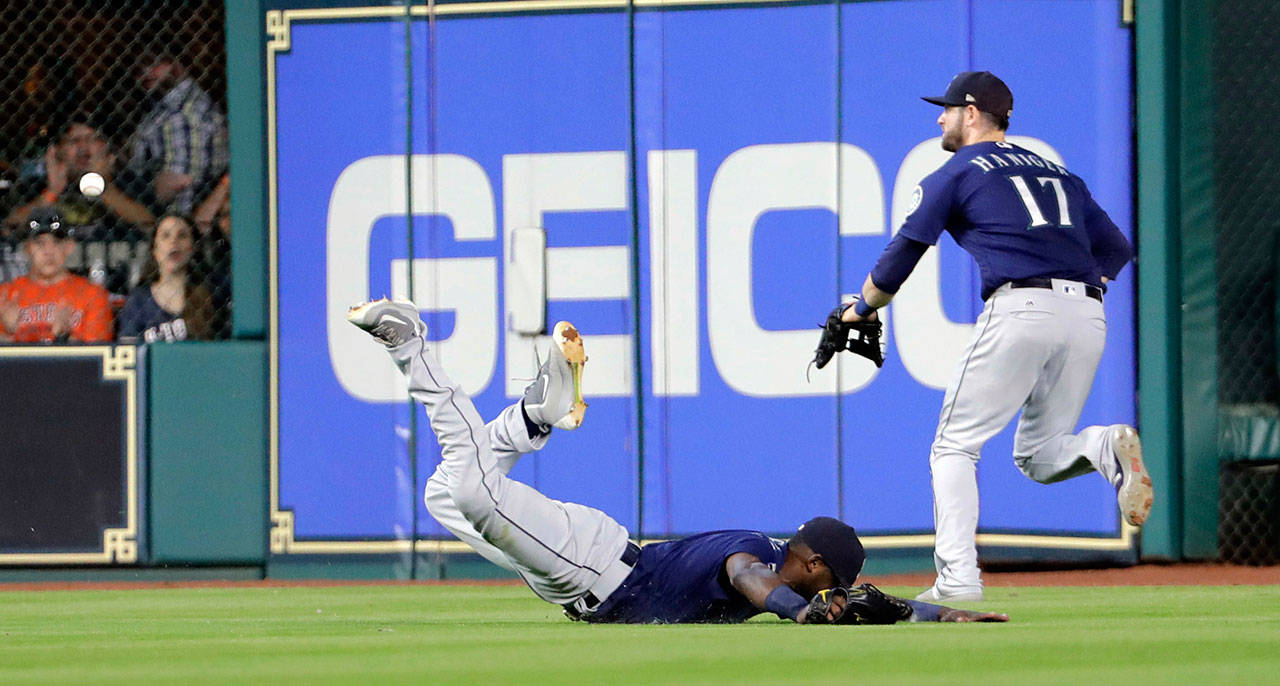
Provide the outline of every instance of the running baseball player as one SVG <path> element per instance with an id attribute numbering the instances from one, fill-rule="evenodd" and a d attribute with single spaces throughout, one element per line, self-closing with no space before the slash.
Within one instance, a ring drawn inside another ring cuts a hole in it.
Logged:
<path id="1" fill-rule="evenodd" d="M 864 550 L 852 527 L 832 518 L 820 517 L 807 521 L 787 544 L 751 530 L 718 531 L 641 547 L 630 541 L 626 530 L 605 513 L 587 506 L 553 500 L 506 475 L 522 455 L 545 446 L 553 427 L 574 430 L 582 424 L 586 407 L 581 395 L 581 377 L 586 358 L 582 337 L 572 325 L 562 321 L 555 326 L 547 357 L 522 400 L 507 407 L 486 425 L 465 393 L 446 374 L 427 347 L 425 327 L 413 302 L 381 300 L 357 305 L 348 312 L 348 320 L 383 343 L 408 380 L 410 396 L 423 403 L 442 450 L 442 462 L 428 482 L 425 499 L 429 510 L 440 522 L 486 558 L 517 573 L 540 598 L 563 607 L 570 618 L 591 622 L 634 623 L 740 622 L 766 611 L 799 623 L 885 624 L 900 621 L 1008 621 L 1002 614 L 961 610 L 887 596 L 869 584 L 852 587 L 863 566 Z"/>
<path id="2" fill-rule="evenodd" d="M 937 121 L 943 132 L 941 146 L 955 155 L 914 189 L 913 208 L 864 283 L 860 298 L 840 311 L 838 318 L 863 337 L 878 308 L 886 307 L 927 249 L 947 230 L 979 264 L 985 306 L 945 396 L 930 456 L 935 508 L 935 584 L 916 598 L 931 601 L 977 601 L 984 596 L 975 543 L 979 509 L 976 468 L 982 446 L 1021 411 L 1014 441 L 1013 458 L 1023 474 L 1040 483 L 1052 483 L 1097 471 L 1116 489 L 1120 512 L 1129 524 L 1142 526 L 1152 506 L 1153 486 L 1143 463 L 1138 435 L 1129 425 L 1091 426 L 1074 433 L 1104 348 L 1106 322 L 1102 299 L 1107 285 L 1130 260 L 1133 248 L 1092 197 L 1083 181 L 1063 167 L 1004 140 L 1014 100 L 1005 82 L 986 71 L 957 74 L 943 96 L 922 98 L 944 108 Z M 833 340 L 829 321 L 818 350 L 821 365 L 846 344 Z"/>

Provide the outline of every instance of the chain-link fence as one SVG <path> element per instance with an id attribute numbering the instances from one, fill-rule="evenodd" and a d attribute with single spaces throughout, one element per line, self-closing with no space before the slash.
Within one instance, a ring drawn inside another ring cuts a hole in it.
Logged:
<path id="1" fill-rule="evenodd" d="M 1217 237 L 1218 361 L 1218 398 L 1221 405 L 1221 450 L 1224 461 L 1220 495 L 1219 547 L 1225 560 L 1256 564 L 1280 562 L 1275 467 L 1256 460 L 1280 457 L 1280 371 L 1277 366 L 1280 324 L 1280 240 L 1280 141 L 1267 114 L 1280 107 L 1280 47 L 1274 39 L 1274 27 L 1280 20 L 1280 4 L 1267 0 L 1214 3 L 1212 58 L 1214 90 L 1214 195 Z"/>
<path id="2" fill-rule="evenodd" d="M 1219 529 L 1219 551 L 1224 560 L 1240 564 L 1263 565 L 1280 564 L 1280 462 L 1231 462 L 1223 465 L 1220 474 Z"/>
<path id="3" fill-rule="evenodd" d="M 0 339 L 9 343 L 143 341 L 225 338 L 230 332 L 230 242 L 224 22 L 223 0 L 52 0 L 31 3 L 8 0 L 0 4 L 0 152 Z"/>
<path id="4" fill-rule="evenodd" d="M 1217 257 L 1219 332 L 1219 400 L 1225 404 L 1277 404 L 1280 400 L 1280 377 L 1277 373 L 1277 261 L 1280 257 L 1276 236 L 1280 229 L 1280 139 L 1267 113 L 1280 108 L 1280 48 L 1275 41 L 1274 28 L 1280 20 L 1280 4 L 1264 0 L 1245 0 L 1241 2 L 1215 3 L 1213 54 L 1215 135 L 1215 200 L 1218 238 Z"/>

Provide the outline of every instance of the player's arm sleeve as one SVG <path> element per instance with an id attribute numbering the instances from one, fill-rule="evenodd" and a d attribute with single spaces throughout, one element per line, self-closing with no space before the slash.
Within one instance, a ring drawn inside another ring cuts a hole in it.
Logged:
<path id="1" fill-rule="evenodd" d="M 913 613 L 909 621 L 916 622 L 930 621 L 935 622 L 940 621 L 940 612 L 944 609 L 943 606 L 931 604 L 926 602 L 908 599 L 905 602 L 912 607 Z"/>
<path id="2" fill-rule="evenodd" d="M 1086 228 L 1090 242 L 1092 254 L 1099 266 L 1101 273 L 1110 280 L 1114 280 L 1119 272 L 1133 258 L 1133 249 L 1131 244 L 1106 213 L 1091 196 L 1087 195 L 1085 215 Z"/>
<path id="3" fill-rule="evenodd" d="M 907 237 L 899 233 L 888 244 L 870 274 L 871 281 L 877 288 L 889 294 L 896 294 L 915 267 L 930 245 Z"/>
<path id="4" fill-rule="evenodd" d="M 96 287 L 93 293 L 88 295 L 80 323 L 74 331 L 73 336 L 76 340 L 84 342 L 107 342 L 112 339 L 113 319 L 106 291 Z"/>
<path id="5" fill-rule="evenodd" d="M 976 611 L 959 609 L 912 600 L 903 600 L 912 608 L 912 615 L 906 620 L 912 622 L 946 622 L 950 623 L 987 622 L 1008 622 L 1010 617 L 1002 613 L 986 611 Z"/>
<path id="6" fill-rule="evenodd" d="M 935 245 L 946 228 L 954 207 L 957 178 L 945 167 L 925 177 L 913 191 L 912 202 L 913 207 L 909 212 L 897 235 L 927 245 Z"/>

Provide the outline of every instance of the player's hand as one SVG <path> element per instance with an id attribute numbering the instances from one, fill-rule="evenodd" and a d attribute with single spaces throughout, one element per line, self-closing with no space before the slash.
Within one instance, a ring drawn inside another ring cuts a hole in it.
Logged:
<path id="1" fill-rule="evenodd" d="M 55 195 L 61 195 L 68 183 L 69 175 L 69 165 L 58 153 L 57 146 L 50 145 L 45 154 L 46 178 L 47 190 Z"/>
<path id="2" fill-rule="evenodd" d="M 990 612 L 980 612 L 944 607 L 939 612 L 939 622 L 969 623 L 970 622 L 1008 622 L 1009 618 L 1006 614 Z"/>
<path id="3" fill-rule="evenodd" d="M 830 603 L 826 609 L 826 623 L 835 623 L 838 618 L 842 615 L 848 599 L 842 595 L 832 595 Z M 799 624 L 810 623 L 807 616 L 808 612 L 808 607 L 799 613 L 795 620 Z"/>
<path id="4" fill-rule="evenodd" d="M 798 615 L 794 620 L 799 624 L 832 624 L 837 622 L 843 613 L 848 601 L 847 590 L 838 587 L 821 591 L 813 597 L 805 608 Z"/>
<path id="5" fill-rule="evenodd" d="M 827 610 L 827 620 L 829 623 L 834 622 L 843 614 L 844 610 L 847 605 L 848 599 L 847 595 L 833 595 L 829 606 Z"/>
<path id="6" fill-rule="evenodd" d="M 810 365 L 822 370 L 838 352 L 846 350 L 871 361 L 878 367 L 882 367 L 884 360 L 884 351 L 881 343 L 882 327 L 875 312 L 864 318 L 857 316 L 853 306 L 856 302 L 838 305 L 819 326 L 821 331 L 819 343 L 814 352 L 814 358 Z"/>
<path id="7" fill-rule="evenodd" d="M 845 309 L 842 314 L 842 321 L 848 322 L 873 321 L 878 321 L 878 310 L 872 312 L 869 316 L 865 317 L 858 315 L 851 303 Z"/>

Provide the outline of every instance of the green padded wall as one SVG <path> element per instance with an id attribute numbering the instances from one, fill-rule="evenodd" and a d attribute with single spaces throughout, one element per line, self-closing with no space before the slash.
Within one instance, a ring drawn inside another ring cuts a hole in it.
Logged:
<path id="1" fill-rule="evenodd" d="M 214 343 L 181 343 L 148 347 L 148 519 L 152 562 L 160 564 L 264 564 L 267 524 L 267 452 L 266 343 L 226 341 Z"/>
<path id="2" fill-rule="evenodd" d="M 265 134 L 261 112 L 265 109 L 264 84 L 264 49 L 265 36 L 261 3 L 255 0 L 227 3 L 226 14 L 228 101 L 232 183 L 231 196 L 232 241 L 233 259 L 232 265 L 235 302 L 233 329 L 235 337 L 260 339 L 266 337 L 268 298 L 266 206 Z"/>
<path id="3" fill-rule="evenodd" d="M 1147 464 L 1158 490 L 1155 505 L 1143 531 L 1142 550 L 1144 557 L 1175 559 L 1181 558 L 1181 413 L 1178 360 L 1180 351 L 1179 262 L 1177 172 L 1179 48 L 1176 4 L 1174 0 L 1138 4 L 1135 26 L 1138 184 L 1138 208 L 1137 249 L 1138 255 L 1139 421 Z"/>

